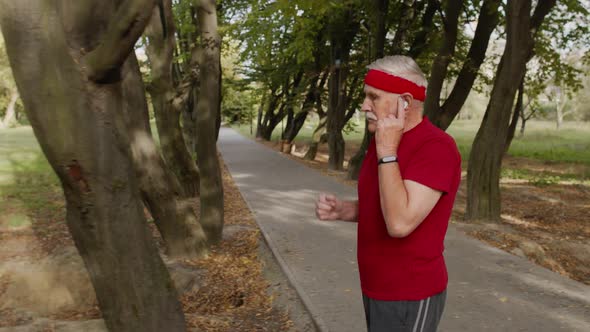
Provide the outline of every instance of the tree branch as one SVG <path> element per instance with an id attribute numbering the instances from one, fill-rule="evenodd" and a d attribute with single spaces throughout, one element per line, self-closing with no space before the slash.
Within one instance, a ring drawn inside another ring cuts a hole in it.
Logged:
<path id="1" fill-rule="evenodd" d="M 89 80 L 100 83 L 112 81 L 120 79 L 119 69 L 133 50 L 134 45 L 143 32 L 151 17 L 156 0 L 128 0 L 121 5 L 111 21 L 101 44 L 82 59 Z"/>

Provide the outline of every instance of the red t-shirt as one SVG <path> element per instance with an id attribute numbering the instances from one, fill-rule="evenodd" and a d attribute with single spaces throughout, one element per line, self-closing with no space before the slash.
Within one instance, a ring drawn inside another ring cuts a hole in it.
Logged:
<path id="1" fill-rule="evenodd" d="M 461 175 L 461 158 L 453 138 L 432 124 L 424 117 L 422 122 L 403 135 L 398 149 L 399 167 L 403 179 L 414 181 L 444 193 L 431 212 L 417 228 L 405 238 L 394 238 L 389 236 L 381 209 L 379 192 L 378 165 L 375 141 L 371 142 L 361 168 L 358 184 L 359 214 L 358 219 L 358 261 L 362 292 L 372 299 L 387 301 L 420 300 L 439 293 L 446 289 L 448 278 L 446 267 L 443 256 L 444 240 Z"/>

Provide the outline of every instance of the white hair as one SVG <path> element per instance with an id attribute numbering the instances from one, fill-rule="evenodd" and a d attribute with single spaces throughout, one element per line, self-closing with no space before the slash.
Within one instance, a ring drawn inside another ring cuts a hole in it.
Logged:
<path id="1" fill-rule="evenodd" d="M 368 69 L 372 69 L 377 70 L 401 77 L 410 81 L 420 86 L 427 87 L 427 80 L 424 74 L 416 62 L 410 57 L 399 55 L 392 56 L 386 56 L 375 61 L 368 66 Z"/>

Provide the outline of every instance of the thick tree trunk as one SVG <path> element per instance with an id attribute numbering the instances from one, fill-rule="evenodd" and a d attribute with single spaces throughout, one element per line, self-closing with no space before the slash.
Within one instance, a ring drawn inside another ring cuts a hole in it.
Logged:
<path id="1" fill-rule="evenodd" d="M 184 196 L 194 197 L 198 194 L 199 182 L 199 173 L 195 163 L 186 146 L 180 125 L 180 111 L 172 102 L 175 92 L 172 74 L 172 66 L 173 52 L 176 44 L 175 39 L 175 27 L 172 12 L 172 5 L 171 0 L 163 0 L 162 7 L 165 13 L 160 13 L 160 8 L 156 7 L 150 23 L 146 29 L 146 33 L 149 43 L 146 50 L 151 66 L 152 82 L 148 90 L 150 92 L 160 140 L 161 149 L 167 165 L 177 177 L 183 189 Z M 165 21 L 163 23 L 161 17 L 165 17 Z M 165 30 L 163 24 L 166 24 Z"/>
<path id="2" fill-rule="evenodd" d="M 138 178 L 142 197 L 151 214 L 158 229 L 166 245 L 167 253 L 172 257 L 192 258 L 201 256 L 206 253 L 207 243 L 204 232 L 199 223 L 196 215 L 190 206 L 190 200 L 184 201 L 183 190 L 178 181 L 167 169 L 150 132 L 149 118 L 145 92 L 135 54 L 132 54 L 123 68 L 123 85 L 124 113 L 130 140 L 132 156 Z"/>
<path id="3" fill-rule="evenodd" d="M 98 84 L 87 76 L 80 64 L 86 62 L 79 50 L 106 47 L 98 44 L 98 40 L 109 40 L 107 44 L 119 51 L 129 43 L 116 43 L 110 32 L 129 31 L 125 38 L 137 39 L 145 23 L 140 16 L 133 14 L 138 20 L 123 20 L 121 10 L 145 10 L 151 13 L 153 1 L 139 1 L 139 7 L 120 6 L 116 14 L 111 2 L 96 1 L 82 2 L 75 1 L 1 0 L 0 20 L 13 73 L 29 119 L 45 155 L 61 181 L 67 205 L 66 218 L 69 230 L 89 272 L 106 325 L 110 331 L 185 331 L 185 322 L 173 283 L 159 255 L 145 220 L 129 146 L 129 139 L 122 115 L 125 107 L 121 82 L 114 79 L 107 84 Z M 132 48 L 126 53 L 118 52 L 124 59 L 109 57 L 105 67 L 95 66 L 90 77 L 102 82 L 107 77 L 120 77 L 119 71 L 112 63 L 122 64 Z M 133 29 L 111 29 L 105 30 L 111 17 L 111 24 L 135 24 Z"/>
<path id="4" fill-rule="evenodd" d="M 463 65 L 451 92 L 442 107 L 438 107 L 441 89 L 439 88 L 428 92 L 437 95 L 429 97 L 438 100 L 425 109 L 425 113 L 431 122 L 440 128 L 446 130 L 460 111 L 471 91 L 479 70 L 484 60 L 490 37 L 499 22 L 499 12 L 500 0 L 484 0 L 480 10 L 477 27 L 466 60 Z M 438 76 L 438 80 L 443 80 L 446 78 Z M 442 88 L 442 83 L 435 85 Z"/>
<path id="5" fill-rule="evenodd" d="M 545 16 L 555 4 L 555 1 L 539 2 L 531 19 L 530 15 L 531 7 L 531 0 L 509 0 L 507 6 L 507 43 L 497 73 L 494 85 L 482 124 L 475 138 L 471 151 L 468 168 L 468 182 L 466 219 L 496 221 L 500 219 L 501 204 L 499 183 L 502 157 L 504 152 L 509 123 L 515 95 L 519 85 L 525 73 L 525 67 L 532 54 L 534 43 L 534 35 Z"/>
<path id="6" fill-rule="evenodd" d="M 200 220 L 209 242 L 214 244 L 221 240 L 224 219 L 223 210 L 223 191 L 221 173 L 216 144 L 216 127 L 217 115 L 220 111 L 219 107 L 220 93 L 219 89 L 220 53 L 221 39 L 217 30 L 217 23 L 216 2 L 212 0 L 199 0 L 198 5 L 198 15 L 199 29 L 201 33 L 201 43 L 203 47 L 200 64 L 200 81 L 199 98 L 194 110 L 197 115 L 197 157 L 201 173 L 200 190 L 201 209 Z"/>
<path id="7" fill-rule="evenodd" d="M 15 88 L 12 92 L 11 97 L 11 98 L 8 105 L 7 106 L 4 118 L 0 123 L 0 128 L 7 128 L 11 126 L 15 121 L 16 117 L 16 104 L 18 100 L 19 96 L 18 89 Z"/>

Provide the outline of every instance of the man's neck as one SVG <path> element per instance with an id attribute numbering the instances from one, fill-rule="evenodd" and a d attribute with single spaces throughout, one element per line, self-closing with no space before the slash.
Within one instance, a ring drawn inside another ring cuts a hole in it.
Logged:
<path id="1" fill-rule="evenodd" d="M 404 129 L 404 133 L 409 131 L 415 127 L 422 122 L 423 116 L 422 112 L 418 110 L 414 111 L 411 111 L 407 113 L 406 118 L 406 125 Z"/>

